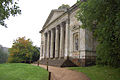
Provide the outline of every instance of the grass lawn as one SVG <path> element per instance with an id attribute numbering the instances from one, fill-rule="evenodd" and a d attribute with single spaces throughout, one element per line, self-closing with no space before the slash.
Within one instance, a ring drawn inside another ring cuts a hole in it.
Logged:
<path id="1" fill-rule="evenodd" d="M 0 80 L 48 80 L 48 72 L 44 69 L 37 66 L 35 66 L 28 64 L 16 63 L 13 63 L 9 64 L 0 64 Z"/>
<path id="2" fill-rule="evenodd" d="M 102 67 L 104 66 L 93 66 L 89 67 L 71 67 L 68 69 L 76 70 L 80 72 L 82 72 L 86 74 L 91 80 L 120 80 L 120 68 L 113 68 L 106 66 Z"/>

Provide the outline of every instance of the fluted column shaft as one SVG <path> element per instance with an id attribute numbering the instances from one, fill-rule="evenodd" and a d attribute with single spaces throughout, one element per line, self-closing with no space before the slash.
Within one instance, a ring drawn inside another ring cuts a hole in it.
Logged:
<path id="1" fill-rule="evenodd" d="M 43 59 L 43 45 L 41 40 L 41 44 L 40 49 L 41 47 L 40 51 L 40 55 L 39 59 L 40 61 L 42 57 Z"/>
<path id="2" fill-rule="evenodd" d="M 58 51 L 58 45 L 59 39 L 58 41 L 59 37 L 59 33 L 58 29 L 59 31 L 58 27 L 56 27 L 56 31 L 55 42 L 55 58 L 58 58 L 58 54 L 59 56 Z"/>
<path id="3" fill-rule="evenodd" d="M 44 58 L 46 58 L 47 48 L 47 33 L 45 33 L 44 36 Z"/>
<path id="4" fill-rule="evenodd" d="M 47 58 L 49 58 L 49 42 L 50 40 L 49 39 L 50 35 L 48 31 L 47 36 Z"/>
<path id="5" fill-rule="evenodd" d="M 62 23 L 60 26 L 60 53 L 59 51 L 60 55 L 60 59 L 62 57 L 64 57 L 64 54 L 63 51 L 64 53 L 63 49 L 64 51 L 63 47 L 64 37 L 64 29 Z"/>
<path id="6" fill-rule="evenodd" d="M 54 41 L 53 43 L 54 39 L 54 34 L 52 29 L 51 32 L 51 41 L 50 54 L 50 58 L 53 58 L 53 47 Z"/>
<path id="7" fill-rule="evenodd" d="M 68 55 L 68 40 L 69 42 L 68 37 L 68 22 L 66 20 L 66 24 L 65 27 L 66 25 L 65 30 L 65 57 L 69 56 Z"/>

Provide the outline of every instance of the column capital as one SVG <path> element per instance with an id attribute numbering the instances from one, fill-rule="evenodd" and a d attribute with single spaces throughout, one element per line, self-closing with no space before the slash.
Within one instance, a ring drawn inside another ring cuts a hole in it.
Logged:
<path id="1" fill-rule="evenodd" d="M 47 32 L 45 32 L 44 35 L 45 37 L 47 34 Z"/>
<path id="2" fill-rule="evenodd" d="M 54 32 L 55 29 L 56 31 L 56 26 L 54 29 L 53 27 L 50 31 L 50 32 Z"/>
<path id="3" fill-rule="evenodd" d="M 58 25 L 54 28 L 57 30 L 59 30 L 60 26 L 61 25 Z"/>
<path id="4" fill-rule="evenodd" d="M 45 32 L 48 34 L 49 34 L 49 31 Z"/>

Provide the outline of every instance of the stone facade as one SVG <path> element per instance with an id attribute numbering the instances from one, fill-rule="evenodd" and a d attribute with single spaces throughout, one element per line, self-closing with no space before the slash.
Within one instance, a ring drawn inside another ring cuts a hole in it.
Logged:
<path id="1" fill-rule="evenodd" d="M 41 34 L 41 47 L 40 56 L 40 60 L 43 61 L 47 59 L 48 61 L 52 62 L 51 60 L 54 60 L 58 61 L 59 60 L 63 61 L 64 64 L 65 60 L 70 60 L 65 62 L 71 63 L 71 62 L 77 66 L 86 66 L 91 64 L 95 62 L 96 54 L 96 47 L 97 43 L 93 37 L 92 32 L 88 31 L 89 30 L 83 29 L 81 27 L 82 23 L 76 19 L 76 13 L 79 9 L 77 4 L 76 4 L 74 5 L 68 9 L 63 9 L 65 10 L 60 9 L 52 10 L 42 29 L 40 32 Z M 51 63 L 50 65 L 54 64 L 55 63 Z M 62 65 L 63 67 L 62 63 L 61 61 L 61 67 Z M 60 61 L 58 64 L 60 65 Z M 68 66 L 70 66 L 69 64 Z"/>

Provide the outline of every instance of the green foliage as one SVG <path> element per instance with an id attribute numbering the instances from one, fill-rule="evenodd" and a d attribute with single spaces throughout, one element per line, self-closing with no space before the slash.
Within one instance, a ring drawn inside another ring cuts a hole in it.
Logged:
<path id="1" fill-rule="evenodd" d="M 34 66 L 29 64 L 15 63 L 12 63 L 8 64 L 0 64 L 0 80 L 48 80 L 48 72 L 44 69 L 40 67 Z"/>
<path id="2" fill-rule="evenodd" d="M 119 3 L 120 5 L 120 0 L 88 0 L 84 2 L 83 2 L 78 1 L 79 4 L 80 2 L 80 9 L 78 13 L 77 12 L 77 17 L 82 23 L 82 27 L 91 30 L 89 31 L 93 31 L 94 36 L 96 37 L 99 44 L 97 47 L 97 63 L 100 64 L 111 65 L 109 66 L 119 67 L 120 65 L 120 44 L 119 46 L 120 42 L 120 7 Z"/>
<path id="3" fill-rule="evenodd" d="M 21 10 L 20 10 L 18 5 L 16 4 L 18 4 L 17 1 L 13 0 L 0 0 L 0 25 L 7 27 L 7 25 L 5 23 L 5 19 L 7 19 L 11 16 L 9 15 L 16 16 L 17 14 L 21 14 Z"/>
<path id="4" fill-rule="evenodd" d="M 40 52 L 38 48 L 35 46 L 33 46 L 34 49 L 33 54 L 35 55 L 32 55 L 32 60 L 33 62 L 38 60 L 40 56 Z"/>
<path id="5" fill-rule="evenodd" d="M 19 39 L 15 40 L 12 46 L 13 47 L 9 49 L 10 55 L 10 57 L 8 59 L 9 62 L 27 62 L 28 63 L 29 62 L 30 63 L 38 60 L 39 58 L 39 50 L 37 49 L 38 48 L 32 45 L 32 41 L 29 40 L 31 39 L 27 39 L 26 41 L 25 37 L 21 37 L 23 38 L 17 38 Z"/>
<path id="6" fill-rule="evenodd" d="M 67 4 L 63 4 L 57 9 L 66 9 L 71 7 Z"/>
<path id="7" fill-rule="evenodd" d="M 119 80 L 120 78 L 120 68 L 115 68 L 107 66 L 100 66 L 96 65 L 98 66 L 84 67 L 70 67 L 70 69 L 75 70 L 81 72 L 82 72 L 87 75 L 90 79 L 91 80 Z"/>
<path id="8" fill-rule="evenodd" d="M 0 63 L 6 63 L 8 59 L 8 53 L 3 51 L 0 47 Z"/>

